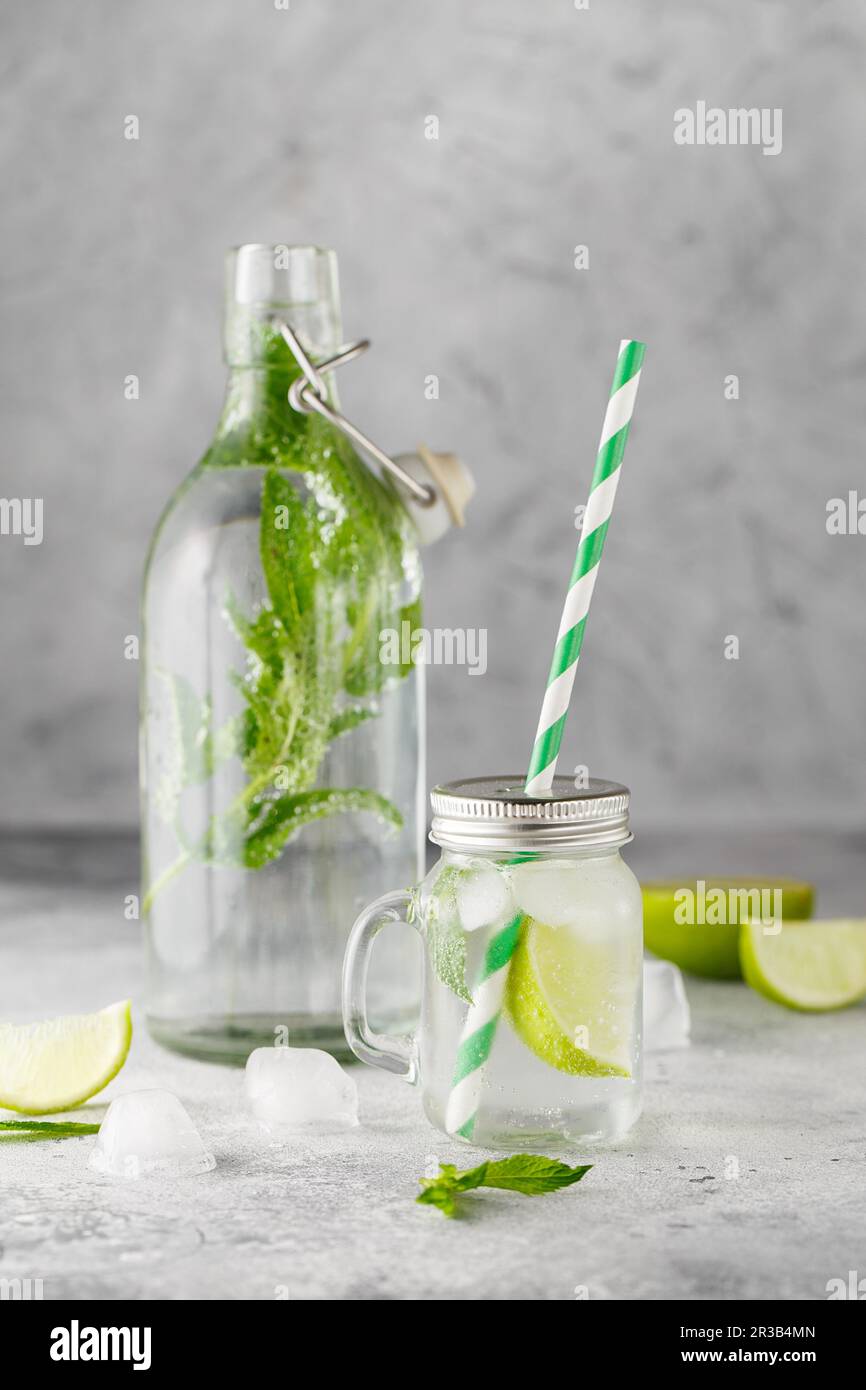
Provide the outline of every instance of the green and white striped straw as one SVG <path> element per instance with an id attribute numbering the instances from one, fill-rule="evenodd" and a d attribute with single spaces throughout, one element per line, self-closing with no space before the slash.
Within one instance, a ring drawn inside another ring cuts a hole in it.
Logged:
<path id="1" fill-rule="evenodd" d="M 618 483 L 621 465 L 634 407 L 645 350 L 645 344 L 632 340 L 622 340 L 604 422 L 579 544 L 552 661 L 525 787 L 526 794 L 540 797 L 550 794 L 588 614 Z"/>
<path id="2" fill-rule="evenodd" d="M 472 999 L 463 1026 L 446 1109 L 445 1127 L 448 1134 L 459 1134 L 471 1140 L 482 1089 L 484 1069 L 491 1051 L 500 1014 L 510 962 L 518 941 L 523 919 L 520 913 L 494 932 L 487 946 L 483 963 L 472 992 Z"/>
<path id="3" fill-rule="evenodd" d="M 635 403 L 645 345 L 633 340 L 622 340 L 602 432 L 579 545 L 559 631 L 525 789 L 526 795 L 543 796 L 551 790 L 585 625 L 618 482 L 620 468 Z M 524 917 L 519 914 L 493 932 L 464 1022 L 446 1110 L 445 1131 L 472 1139 L 485 1073 L 501 1012 L 510 963 L 520 937 Z"/>

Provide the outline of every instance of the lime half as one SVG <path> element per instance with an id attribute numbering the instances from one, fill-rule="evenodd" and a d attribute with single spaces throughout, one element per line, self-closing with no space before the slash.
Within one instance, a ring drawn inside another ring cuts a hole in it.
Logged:
<path id="1" fill-rule="evenodd" d="M 653 954 L 673 962 L 692 974 L 719 979 L 736 979 L 741 977 L 739 950 L 740 922 L 771 914 L 778 905 L 785 920 L 811 918 L 813 907 L 813 888 L 809 884 L 781 878 L 717 878 L 683 879 L 678 882 L 647 882 L 642 885 L 645 945 Z"/>
<path id="2" fill-rule="evenodd" d="M 32 1115 L 45 1114 L 72 1109 L 102 1090 L 122 1067 L 128 1054 L 132 1035 L 130 1001 L 126 1000 L 89 1015 L 73 1015 L 25 1025 L 0 1024 L 0 1108 Z"/>
<path id="3" fill-rule="evenodd" d="M 761 924 L 747 924 L 740 928 L 740 957 L 745 980 L 757 991 L 772 1000 L 797 1010 L 816 1011 L 839 1009 L 866 997 L 866 920 L 835 920 L 807 922 L 785 922 L 777 935 L 767 934 Z"/>
<path id="4" fill-rule="evenodd" d="M 619 943 L 582 939 L 576 931 L 566 926 L 552 927 L 527 919 L 511 962 L 506 988 L 505 1009 L 517 1035 L 534 1054 L 551 1066 L 574 1075 L 630 1077 L 636 985 L 640 968 L 639 951 Z"/>

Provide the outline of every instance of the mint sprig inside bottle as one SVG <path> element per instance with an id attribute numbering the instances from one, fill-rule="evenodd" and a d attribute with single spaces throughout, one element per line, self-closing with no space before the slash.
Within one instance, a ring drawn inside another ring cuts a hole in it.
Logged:
<path id="1" fill-rule="evenodd" d="M 421 761 L 420 690 L 423 668 L 390 664 L 382 634 L 420 625 L 420 570 L 412 524 L 392 485 L 376 476 L 325 419 L 292 410 L 286 394 L 299 369 L 277 326 L 287 318 L 315 361 L 333 354 L 341 344 L 336 257 L 326 250 L 252 245 L 229 254 L 225 346 L 229 375 L 225 404 L 213 441 L 163 513 L 150 551 L 145 581 L 142 715 L 143 869 L 151 1031 L 165 1044 L 198 1056 L 239 1060 L 286 1029 L 292 1042 L 344 1048 L 339 1006 L 340 963 L 346 932 L 358 905 L 392 881 L 413 881 L 420 873 L 424 834 L 417 813 Z M 413 963 L 399 940 L 385 943 L 378 962 L 383 1018 L 390 1026 L 412 1013 L 416 993 Z"/>

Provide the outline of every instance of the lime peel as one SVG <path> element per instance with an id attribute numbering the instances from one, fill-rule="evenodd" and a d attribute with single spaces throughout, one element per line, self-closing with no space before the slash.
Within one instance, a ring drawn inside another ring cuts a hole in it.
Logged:
<path id="1" fill-rule="evenodd" d="M 67 1016 L 24 1025 L 0 1024 L 0 1109 L 31 1115 L 49 1114 L 70 1110 L 82 1104 L 100 1091 L 117 1075 L 127 1058 L 132 1036 L 130 1000 L 123 1000 L 93 1014 Z"/>
<path id="2" fill-rule="evenodd" d="M 827 921 L 785 922 L 777 934 L 767 932 L 761 923 L 745 924 L 740 928 L 739 949 L 744 978 L 753 989 L 773 1001 L 799 1011 L 814 1012 L 840 1009 L 866 998 L 866 919 L 840 919 Z"/>
<path id="3" fill-rule="evenodd" d="M 644 936 L 646 948 L 659 958 L 671 961 L 690 974 L 717 979 L 739 979 L 742 975 L 739 952 L 740 922 L 756 913 L 743 910 L 743 899 L 757 894 L 762 903 L 766 894 L 780 893 L 781 915 L 784 920 L 800 920 L 812 917 L 814 898 L 813 885 L 792 879 L 768 877 L 710 877 L 704 878 L 683 878 L 678 881 L 643 882 L 642 887 L 644 910 Z M 683 922 L 683 899 L 689 893 L 696 909 L 696 920 Z M 720 892 L 724 896 L 721 917 L 709 907 Z"/>
<path id="4" fill-rule="evenodd" d="M 628 1040 L 604 1038 L 604 1026 L 599 1017 L 599 1002 L 605 987 L 603 958 L 598 947 L 593 948 L 576 941 L 565 928 L 551 928 L 525 917 L 522 935 L 512 958 L 505 992 L 505 1013 L 518 1037 L 541 1060 L 561 1071 L 574 1075 L 631 1078 L 630 1070 L 612 1057 L 596 1056 L 572 1042 L 576 1029 L 574 1025 L 592 1020 L 591 1033 L 602 1033 L 602 1046 L 597 1051 L 627 1052 Z M 551 982 L 573 981 L 573 991 L 552 1000 Z M 581 956 L 586 967 L 591 963 L 596 968 L 580 969 Z"/>

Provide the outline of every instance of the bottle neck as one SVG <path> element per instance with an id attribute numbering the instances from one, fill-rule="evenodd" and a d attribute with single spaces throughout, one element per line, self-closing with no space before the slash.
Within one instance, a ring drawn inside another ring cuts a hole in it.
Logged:
<path id="1" fill-rule="evenodd" d="M 284 439 L 298 434 L 310 419 L 309 415 L 295 411 L 288 401 L 289 388 L 303 373 L 279 330 L 280 308 L 275 306 L 262 313 L 251 313 L 248 306 L 229 306 L 226 327 L 225 354 L 229 370 L 223 409 L 217 429 L 217 439 L 251 430 L 260 438 L 261 448 L 268 449 L 270 438 Z M 335 340 L 326 345 L 296 323 L 297 314 L 293 314 L 292 325 L 314 362 L 321 361 L 334 353 L 337 345 Z M 327 402 L 338 409 L 335 373 L 323 375 Z"/>
<path id="2" fill-rule="evenodd" d="M 307 428 L 312 416 L 295 411 L 287 399 L 289 388 L 302 372 L 280 329 L 281 322 L 288 322 L 314 363 L 334 355 L 342 342 L 336 257 L 333 252 L 313 246 L 250 244 L 231 249 L 226 260 L 226 298 L 224 348 L 229 374 L 225 403 L 217 433 L 217 441 L 231 435 L 246 457 L 266 458 L 280 442 L 290 442 Z M 333 373 L 324 377 L 329 404 L 337 405 Z"/>

